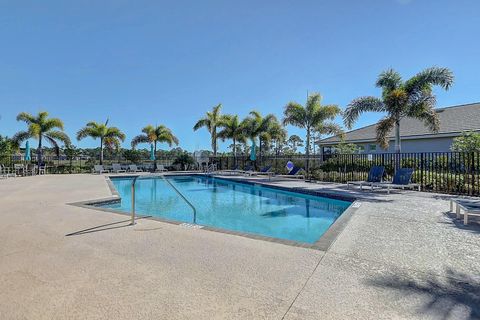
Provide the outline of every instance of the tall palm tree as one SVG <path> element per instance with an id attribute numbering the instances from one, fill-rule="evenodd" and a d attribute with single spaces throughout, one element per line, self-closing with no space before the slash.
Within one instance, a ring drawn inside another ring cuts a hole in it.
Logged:
<path id="1" fill-rule="evenodd" d="M 334 126 L 333 119 L 341 113 L 340 108 L 336 105 L 321 105 L 322 96 L 318 93 L 309 94 L 305 107 L 296 102 L 290 102 L 285 106 L 283 123 L 286 125 L 290 124 L 291 125 L 306 129 L 306 166 L 305 170 L 309 173 L 309 165 L 310 145 L 311 135 L 315 129 L 324 126 Z"/>
<path id="2" fill-rule="evenodd" d="M 269 139 L 268 131 L 274 122 L 278 122 L 277 118 L 273 114 L 269 114 L 264 117 L 257 111 L 254 110 L 249 113 L 249 116 L 242 121 L 242 125 L 245 131 L 245 135 L 252 140 L 253 144 L 258 137 L 259 141 L 259 155 L 262 156 L 262 147 L 263 143 Z"/>
<path id="3" fill-rule="evenodd" d="M 116 127 L 108 127 L 108 118 L 104 124 L 92 121 L 92 122 L 87 123 L 85 127 L 81 129 L 77 132 L 77 140 L 79 141 L 87 137 L 90 137 L 94 139 L 100 139 L 100 164 L 103 164 L 104 152 L 104 147 L 112 149 L 116 147 L 117 149 L 120 145 L 120 143 L 124 141 L 126 137 L 124 133 L 120 129 Z"/>
<path id="4" fill-rule="evenodd" d="M 28 126 L 28 131 L 21 131 L 15 134 L 12 139 L 16 145 L 20 145 L 24 141 L 32 138 L 38 140 L 37 159 L 38 167 L 43 163 L 43 140 L 46 140 L 56 151 L 57 155 L 59 155 L 59 147 L 58 143 L 61 142 L 65 145 L 70 145 L 70 140 L 66 133 L 63 132 L 64 128 L 63 122 L 57 118 L 48 118 L 48 112 L 43 111 L 34 116 L 28 113 L 24 112 L 17 115 L 17 121 L 24 121 Z"/>
<path id="5" fill-rule="evenodd" d="M 224 141 L 227 139 L 232 139 L 233 144 L 232 145 L 233 154 L 234 160 L 234 164 L 236 164 L 237 148 L 237 142 L 245 142 L 246 138 L 245 133 L 245 129 L 239 119 L 237 115 L 224 115 L 221 125 L 222 129 L 217 136 Z"/>
<path id="6" fill-rule="evenodd" d="M 439 118 L 435 111 L 436 103 L 436 98 L 431 88 L 436 85 L 446 90 L 450 88 L 454 80 L 453 74 L 448 68 L 431 67 L 420 72 L 406 81 L 403 81 L 400 74 L 392 69 L 387 70 L 381 73 L 377 79 L 376 86 L 382 89 L 382 97 L 380 98 L 369 96 L 358 98 L 354 100 L 349 104 L 344 113 L 344 121 L 346 126 L 350 129 L 361 113 L 368 112 L 383 112 L 388 114 L 378 122 L 376 131 L 377 141 L 384 149 L 388 148 L 390 131 L 395 128 L 395 152 L 401 153 L 400 128 L 400 123 L 401 119 L 407 117 L 419 119 L 433 132 L 438 132 L 439 126 Z"/>
<path id="7" fill-rule="evenodd" d="M 211 112 L 207 112 L 204 118 L 198 120 L 196 124 L 194 125 L 193 130 L 195 131 L 203 127 L 207 128 L 211 136 L 211 144 L 213 152 L 214 158 L 217 154 L 217 139 L 218 141 L 217 127 L 220 127 L 224 120 L 223 116 L 221 115 L 221 111 L 222 105 L 218 104 L 213 108 Z"/>
<path id="8" fill-rule="evenodd" d="M 156 156 L 157 148 L 157 143 L 167 143 L 171 147 L 173 144 L 178 145 L 180 140 L 174 135 L 170 129 L 163 125 L 154 126 L 148 125 L 142 129 L 142 134 L 138 135 L 132 139 L 131 145 L 134 150 L 139 143 L 151 143 L 154 147 L 154 153 Z M 157 162 L 155 157 L 154 164 L 154 169 L 156 172 L 157 166 Z"/>

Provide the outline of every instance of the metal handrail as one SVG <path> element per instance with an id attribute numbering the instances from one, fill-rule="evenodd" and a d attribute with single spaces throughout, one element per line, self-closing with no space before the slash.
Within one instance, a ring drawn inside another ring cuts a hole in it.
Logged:
<path id="1" fill-rule="evenodd" d="M 196 208 L 193 205 L 172 183 L 166 179 L 164 175 L 162 174 L 158 174 L 160 175 L 153 175 L 156 176 L 160 176 L 177 194 L 190 206 L 193 211 L 193 224 L 196 224 L 196 220 L 197 212 Z M 148 175 L 144 176 L 138 176 L 134 177 L 134 178 L 131 185 L 132 189 L 132 202 L 131 221 L 131 225 L 133 225 L 135 220 L 135 186 L 137 179 L 144 177 L 152 177 L 151 175 Z"/>

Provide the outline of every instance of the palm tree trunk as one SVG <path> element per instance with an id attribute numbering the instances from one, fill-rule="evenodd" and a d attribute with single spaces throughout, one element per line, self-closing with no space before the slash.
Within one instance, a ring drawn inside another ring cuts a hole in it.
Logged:
<path id="1" fill-rule="evenodd" d="M 100 141 L 100 165 L 103 165 L 103 160 L 104 156 L 103 151 L 103 138 L 101 138 Z"/>
<path id="2" fill-rule="evenodd" d="M 237 162 L 236 159 L 236 140 L 237 139 L 233 138 L 233 153 L 234 161 L 234 165 L 235 167 Z"/>
<path id="3" fill-rule="evenodd" d="M 401 147 L 400 130 L 400 120 L 397 120 L 395 124 L 395 152 L 397 153 L 401 153 Z"/>
<path id="4" fill-rule="evenodd" d="M 213 154 L 215 158 L 217 155 L 217 141 L 216 132 L 216 128 L 214 129 L 215 131 L 212 131 L 211 136 L 212 140 L 212 144 Z"/>
<path id="5" fill-rule="evenodd" d="M 309 170 L 309 164 L 310 146 L 310 129 L 311 128 L 307 127 L 306 144 L 306 171 L 308 176 Z"/>
<path id="6" fill-rule="evenodd" d="M 43 160 L 42 157 L 43 156 L 42 151 L 42 134 L 39 135 L 39 140 L 37 152 L 37 167 L 38 172 L 37 172 L 39 175 L 40 167 L 41 165 Z"/>
<path id="7" fill-rule="evenodd" d="M 156 155 L 157 151 L 157 141 L 155 141 L 154 144 L 154 163 L 153 172 L 156 172 L 157 168 L 157 159 Z"/>

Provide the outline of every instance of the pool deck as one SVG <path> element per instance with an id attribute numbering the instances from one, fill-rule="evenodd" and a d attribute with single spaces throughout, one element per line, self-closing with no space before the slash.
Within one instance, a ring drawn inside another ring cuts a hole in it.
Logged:
<path id="1" fill-rule="evenodd" d="M 94 175 L 48 175 L 0 180 L 0 319 L 480 319 L 480 226 L 478 219 L 466 226 L 449 213 L 448 196 L 409 191 L 369 193 L 350 190 L 339 184 L 315 184 L 291 179 L 237 178 L 261 183 L 348 195 L 359 199 L 360 205 L 328 248 L 322 250 L 305 248 L 145 219 L 137 220 L 136 226 L 129 226 L 127 216 L 70 205 L 70 203 L 107 198 L 112 195 L 104 176 Z"/>

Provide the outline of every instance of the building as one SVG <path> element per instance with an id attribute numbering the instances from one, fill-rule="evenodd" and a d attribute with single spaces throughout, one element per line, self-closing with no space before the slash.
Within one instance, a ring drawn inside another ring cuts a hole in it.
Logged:
<path id="1" fill-rule="evenodd" d="M 480 132 L 480 103 L 468 104 L 436 109 L 440 119 L 440 129 L 438 133 L 432 133 L 420 120 L 409 118 L 403 118 L 400 124 L 401 146 L 403 152 L 449 152 L 454 138 L 459 136 L 465 131 L 475 131 Z M 376 141 L 376 130 L 377 124 L 373 124 L 365 127 L 350 131 L 345 134 L 345 142 L 358 145 L 359 153 L 385 153 L 394 152 L 394 134 L 393 129 L 390 135 L 390 144 L 388 149 L 382 149 Z M 340 141 L 339 135 L 318 141 L 322 154 L 331 154 L 335 147 Z"/>

